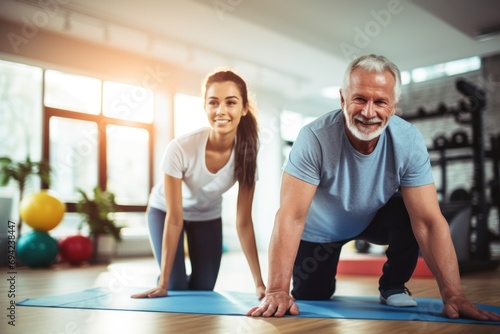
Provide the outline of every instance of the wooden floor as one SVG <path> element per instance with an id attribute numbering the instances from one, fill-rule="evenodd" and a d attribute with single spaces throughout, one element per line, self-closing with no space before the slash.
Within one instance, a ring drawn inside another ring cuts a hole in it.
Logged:
<path id="1" fill-rule="evenodd" d="M 8 324 L 9 302 L 14 299 L 9 296 L 9 289 L 15 289 L 15 301 L 20 301 L 28 298 L 69 293 L 97 286 L 111 286 L 115 289 L 130 286 L 140 286 L 149 287 L 157 275 L 157 269 L 153 259 L 121 259 L 107 266 L 103 265 L 72 267 L 63 264 L 47 269 L 30 269 L 25 267 L 17 268 L 14 285 L 9 285 L 7 268 L 2 268 L 1 287 L 1 314 L 0 333 L 142 333 L 146 334 L 153 333 L 382 333 L 386 334 L 449 333 L 500 333 L 500 326 L 455 324 L 451 323 L 437 323 L 417 321 L 390 321 L 298 318 L 294 317 L 265 319 L 240 316 L 222 316 L 177 314 L 146 312 L 112 311 L 42 308 L 36 307 L 15 307 L 15 327 Z M 472 301 L 485 304 L 500 305 L 500 270 L 463 275 L 463 286 L 468 296 Z M 220 275 L 215 290 L 232 290 L 247 292 L 253 291 L 249 271 L 241 254 L 224 254 Z M 377 295 L 377 276 L 348 276 L 344 275 L 338 277 L 337 295 Z M 434 280 L 427 278 L 412 278 L 408 285 L 414 296 L 439 298 L 438 291 Z M 266 267 L 264 254 L 261 258 L 263 268 Z"/>

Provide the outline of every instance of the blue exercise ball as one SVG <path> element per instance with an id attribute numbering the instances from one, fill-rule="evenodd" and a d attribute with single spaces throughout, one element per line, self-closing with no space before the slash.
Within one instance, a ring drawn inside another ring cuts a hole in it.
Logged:
<path id="1" fill-rule="evenodd" d="M 34 230 L 21 236 L 17 242 L 16 249 L 17 256 L 20 262 L 30 267 L 45 267 L 51 265 L 56 259 L 59 249 L 58 242 L 45 231 L 40 231 Z"/>

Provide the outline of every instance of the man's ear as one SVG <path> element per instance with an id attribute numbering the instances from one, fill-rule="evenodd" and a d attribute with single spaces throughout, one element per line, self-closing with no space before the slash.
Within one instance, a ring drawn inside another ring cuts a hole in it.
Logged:
<path id="1" fill-rule="evenodd" d="M 393 112 L 392 110 L 391 116 L 395 115 L 397 110 L 398 103 L 395 103 L 394 107 L 393 108 Z"/>
<path id="2" fill-rule="evenodd" d="M 340 87 L 339 91 L 341 104 L 341 108 L 344 109 L 344 104 L 345 102 L 342 90 Z"/>

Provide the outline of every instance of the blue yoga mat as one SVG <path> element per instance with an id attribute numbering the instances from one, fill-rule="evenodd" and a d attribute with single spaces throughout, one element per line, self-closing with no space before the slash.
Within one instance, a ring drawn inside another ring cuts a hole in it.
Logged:
<path id="1" fill-rule="evenodd" d="M 237 292 L 189 291 L 170 291 L 168 297 L 148 299 L 136 299 L 130 298 L 131 294 L 143 291 L 145 289 L 127 289 L 114 293 L 104 288 L 94 288 L 75 293 L 57 296 L 51 296 L 36 298 L 30 298 L 18 303 L 20 306 L 90 309 L 163 312 L 222 315 L 244 315 L 252 307 L 259 304 L 254 294 Z M 499 326 L 500 322 L 489 322 L 464 319 L 450 319 L 441 315 L 443 305 L 441 300 L 429 298 L 416 298 L 419 306 L 408 308 L 397 308 L 380 304 L 378 298 L 374 296 L 335 296 L 329 301 L 296 301 L 301 312 L 297 317 L 316 318 L 389 320 L 445 322 L 495 325 Z M 483 309 L 500 313 L 500 306 L 477 305 Z"/>

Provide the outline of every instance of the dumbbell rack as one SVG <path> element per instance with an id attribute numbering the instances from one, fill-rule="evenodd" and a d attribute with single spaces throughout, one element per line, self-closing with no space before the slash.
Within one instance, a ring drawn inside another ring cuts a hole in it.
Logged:
<path id="1" fill-rule="evenodd" d="M 470 125 L 472 130 L 472 139 L 470 143 L 466 141 L 461 144 L 438 143 L 435 138 L 435 148 L 429 150 L 439 151 L 440 158 L 431 164 L 440 166 L 442 173 L 442 187 L 439 191 L 446 196 L 446 169 L 448 161 L 457 160 L 472 160 L 474 167 L 470 204 L 471 208 L 470 237 L 469 251 L 470 255 L 470 261 L 460 262 L 460 272 L 467 272 L 496 268 L 500 263 L 491 259 L 490 247 L 491 237 L 488 227 L 488 216 L 489 210 L 486 195 L 485 168 L 485 159 L 487 155 L 485 151 L 483 137 L 483 112 L 486 105 L 486 93 L 460 77 L 456 82 L 456 89 L 466 98 L 466 102 L 461 100 L 457 108 L 447 108 L 444 104 L 440 104 L 436 111 L 427 112 L 420 108 L 415 116 L 403 117 L 409 121 L 419 119 L 436 117 L 453 116 L 458 123 Z M 444 152 L 449 149 L 464 148 L 472 148 L 472 154 L 449 157 Z M 496 153 L 492 151 L 487 156 L 495 159 Z M 496 169 L 498 170 L 498 160 Z M 445 138 L 436 138 L 442 140 Z"/>
<path id="2" fill-rule="evenodd" d="M 437 190 L 443 196 L 441 197 L 446 198 L 448 192 L 447 185 L 447 166 L 448 162 L 455 161 L 472 161 L 475 157 L 471 154 L 464 154 L 449 156 L 446 151 L 453 150 L 464 149 L 468 148 L 473 149 L 473 146 L 469 139 L 465 133 L 465 132 L 460 131 L 453 134 L 463 134 L 464 142 L 459 144 L 453 138 L 450 142 L 444 135 L 437 136 L 434 140 L 434 147 L 427 148 L 429 152 L 436 152 L 439 154 L 439 158 L 436 160 L 431 160 L 431 165 L 440 167 L 442 172 L 441 175 L 441 188 Z"/>

